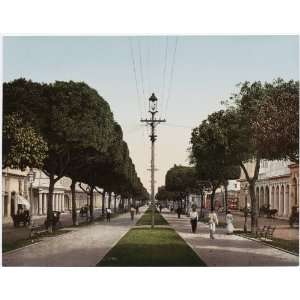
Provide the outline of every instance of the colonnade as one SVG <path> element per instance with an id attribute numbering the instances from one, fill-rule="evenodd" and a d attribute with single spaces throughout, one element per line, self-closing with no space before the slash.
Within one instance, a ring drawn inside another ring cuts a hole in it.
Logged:
<path id="1" fill-rule="evenodd" d="M 64 193 L 54 193 L 53 196 L 53 203 L 52 203 L 54 212 L 55 211 L 59 211 L 63 212 L 65 210 L 64 199 Z M 44 193 L 40 192 L 38 195 L 38 209 L 37 213 L 40 215 L 46 215 L 47 213 L 47 203 L 48 193 Z"/>
<path id="2" fill-rule="evenodd" d="M 261 207 L 264 205 L 269 205 L 270 209 L 275 209 L 278 211 L 276 216 L 281 217 L 288 218 L 291 212 L 292 206 L 299 206 L 298 178 L 294 177 L 290 182 L 289 180 L 283 181 L 257 184 L 256 189 L 256 197 L 258 202 L 258 206 Z"/>

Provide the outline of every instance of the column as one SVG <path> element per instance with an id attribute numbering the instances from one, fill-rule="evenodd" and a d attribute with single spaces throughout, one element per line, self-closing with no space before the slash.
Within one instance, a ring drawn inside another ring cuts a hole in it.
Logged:
<path id="1" fill-rule="evenodd" d="M 56 210 L 56 195 L 57 194 L 53 193 L 53 197 L 52 202 L 53 210 Z"/>
<path id="2" fill-rule="evenodd" d="M 38 206 L 38 214 L 41 215 L 42 215 L 42 207 L 43 197 L 42 199 L 43 195 L 40 191 L 39 195 Z"/>
<path id="3" fill-rule="evenodd" d="M 45 192 L 43 195 L 44 206 L 44 210 L 43 213 L 46 214 L 47 214 L 47 195 Z"/>
<path id="4" fill-rule="evenodd" d="M 56 198 L 55 196 L 56 200 L 56 210 L 59 211 L 59 194 L 56 194 Z"/>
<path id="5" fill-rule="evenodd" d="M 288 215 L 290 215 L 292 210 L 293 202 L 294 198 L 293 200 L 293 185 L 290 185 L 289 192 L 289 210 Z"/>
<path id="6" fill-rule="evenodd" d="M 65 205 L 64 198 L 64 194 L 62 194 L 62 210 L 64 213 L 65 209 Z"/>
<path id="7" fill-rule="evenodd" d="M 57 210 L 60 211 L 61 211 L 61 198 L 59 192 L 57 195 Z"/>

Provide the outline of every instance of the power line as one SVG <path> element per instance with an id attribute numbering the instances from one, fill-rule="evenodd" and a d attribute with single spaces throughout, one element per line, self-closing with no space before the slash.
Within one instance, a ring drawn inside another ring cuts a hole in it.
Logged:
<path id="1" fill-rule="evenodd" d="M 168 51 L 168 36 L 166 36 L 166 43 L 165 54 L 164 61 L 163 76 L 162 91 L 161 95 L 162 103 L 162 107 L 163 107 L 165 99 L 164 95 L 165 93 L 165 89 L 166 73 L 167 67 Z"/>
<path id="2" fill-rule="evenodd" d="M 140 68 L 141 82 L 142 90 L 144 98 L 143 99 L 143 107 L 145 108 L 146 95 L 145 94 L 144 84 L 143 67 L 142 57 L 141 50 L 141 42 L 142 41 L 138 40 L 138 48 L 140 64 Z M 145 112 L 146 114 L 146 109 Z"/>
<path id="3" fill-rule="evenodd" d="M 137 96 L 138 106 L 140 114 L 141 118 L 142 116 L 141 103 L 141 99 L 138 86 L 137 74 L 136 70 L 136 66 L 134 56 L 133 48 L 132 43 L 130 38 L 128 38 L 129 40 L 131 56 L 132 62 L 133 70 L 135 81 L 136 90 Z"/>
<path id="4" fill-rule="evenodd" d="M 173 127 L 179 127 L 191 129 L 195 128 L 196 126 L 183 125 L 179 124 L 166 123 L 161 125 L 164 125 L 162 126 Z"/>
<path id="5" fill-rule="evenodd" d="M 169 100 L 170 99 L 172 86 L 173 81 L 174 69 L 176 53 L 178 41 L 178 37 L 176 37 L 175 44 L 174 48 L 173 57 L 171 68 L 170 81 L 169 87 L 168 94 L 166 102 L 165 116 L 167 117 L 167 113 Z"/>

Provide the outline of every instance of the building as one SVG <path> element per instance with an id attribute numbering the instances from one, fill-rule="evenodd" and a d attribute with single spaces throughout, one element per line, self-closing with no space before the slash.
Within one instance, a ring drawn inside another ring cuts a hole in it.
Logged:
<path id="1" fill-rule="evenodd" d="M 292 206 L 299 206 L 299 164 L 294 164 L 288 161 L 272 161 L 262 160 L 261 163 L 258 179 L 255 185 L 255 190 L 258 203 L 258 206 L 269 205 L 271 209 L 278 209 L 277 217 L 287 219 L 291 212 Z M 250 206 L 250 198 L 248 190 L 248 183 L 242 170 L 240 180 L 241 187 L 239 201 L 239 207 L 240 209 L 244 208 L 246 204 Z M 250 175 L 252 175 L 254 171 L 254 163 L 247 163 L 246 167 Z"/>
<path id="2" fill-rule="evenodd" d="M 239 207 L 239 198 L 240 186 L 240 182 L 236 180 L 230 180 L 228 181 L 227 192 L 228 209 L 238 209 Z M 222 186 L 216 190 L 214 198 L 214 207 L 217 209 L 226 207 L 225 206 L 225 191 L 224 186 Z M 211 208 L 211 191 L 205 193 L 204 208 L 209 209 Z"/>
<path id="3" fill-rule="evenodd" d="M 23 171 L 16 169 L 6 168 L 2 170 L 2 215 L 3 223 L 8 223 L 12 222 L 11 216 L 17 212 L 19 195 L 25 198 L 30 202 L 30 211 L 32 216 L 41 216 L 47 214 L 47 202 L 49 190 L 49 178 L 41 170 L 35 169 L 33 171 L 33 182 L 30 184 L 29 169 Z M 55 183 L 55 186 L 53 196 L 53 209 L 62 212 L 66 212 L 72 210 L 71 193 L 70 187 L 71 183 L 71 178 L 64 177 Z M 77 184 L 75 189 L 76 193 L 76 206 L 79 208 L 89 203 L 89 196 Z M 102 208 L 102 196 L 99 192 L 94 192 L 94 208 Z M 108 201 L 108 197 L 106 194 L 105 201 L 105 205 L 107 208 Z M 112 198 L 112 205 L 114 205 L 114 198 Z M 82 187 L 86 187 L 84 183 Z M 118 206 L 118 201 L 116 201 Z"/>

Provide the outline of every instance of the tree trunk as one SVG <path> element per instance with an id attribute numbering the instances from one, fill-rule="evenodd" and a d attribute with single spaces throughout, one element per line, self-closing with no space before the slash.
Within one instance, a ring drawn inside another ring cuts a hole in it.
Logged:
<path id="1" fill-rule="evenodd" d="M 94 196 L 93 198 L 94 194 L 94 186 L 90 186 L 90 192 L 89 194 L 90 198 L 90 202 L 89 206 L 90 210 L 90 221 L 93 222 L 94 218 Z"/>
<path id="2" fill-rule="evenodd" d="M 118 212 L 117 211 L 117 209 L 116 204 L 117 206 L 116 194 L 114 194 L 114 213 Z"/>
<path id="3" fill-rule="evenodd" d="M 217 190 L 213 189 L 212 191 L 211 198 L 211 210 L 214 210 L 215 206 L 214 199 L 215 195 L 215 191 Z"/>
<path id="4" fill-rule="evenodd" d="M 225 195 L 225 211 L 227 215 L 228 212 L 228 181 L 226 181 L 225 185 L 224 183 Z"/>
<path id="5" fill-rule="evenodd" d="M 260 167 L 260 157 L 259 152 L 256 156 L 255 164 L 255 168 L 253 177 L 251 179 L 243 163 L 240 164 L 244 172 L 246 178 L 249 184 L 249 191 L 251 202 L 251 233 L 255 233 L 258 223 L 258 204 L 256 200 L 255 189 L 255 184 L 258 178 L 259 171 Z"/>
<path id="6" fill-rule="evenodd" d="M 103 190 L 102 197 L 102 216 L 104 216 L 105 212 L 105 196 L 106 192 L 107 191 Z"/>
<path id="7" fill-rule="evenodd" d="M 108 205 L 108 208 L 111 208 L 111 196 L 112 192 L 109 191 Z"/>
<path id="8" fill-rule="evenodd" d="M 251 182 L 249 185 L 249 190 L 251 201 L 251 233 L 255 233 L 258 223 L 258 216 L 257 211 L 258 213 L 257 201 L 255 193 L 255 182 L 251 181 Z"/>
<path id="9" fill-rule="evenodd" d="M 76 181 L 74 180 L 73 179 L 70 187 L 71 188 L 72 204 L 72 218 L 73 224 L 74 226 L 78 226 L 77 212 L 76 201 L 76 194 L 75 189 Z"/>
<path id="10" fill-rule="evenodd" d="M 47 205 L 47 228 L 49 233 L 52 233 L 53 231 L 53 197 L 55 182 L 54 175 L 52 174 L 50 174 L 49 179 L 49 189 Z"/>

